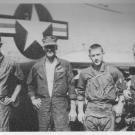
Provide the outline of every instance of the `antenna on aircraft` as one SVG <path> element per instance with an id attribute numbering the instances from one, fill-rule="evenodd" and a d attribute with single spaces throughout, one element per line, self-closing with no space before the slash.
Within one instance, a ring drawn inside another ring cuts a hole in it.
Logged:
<path id="1" fill-rule="evenodd" d="M 115 9 L 110 8 L 110 5 L 101 3 L 94 4 L 90 3 L 84 3 L 84 5 L 95 8 L 106 11 L 119 14 L 124 14 L 122 12 Z"/>

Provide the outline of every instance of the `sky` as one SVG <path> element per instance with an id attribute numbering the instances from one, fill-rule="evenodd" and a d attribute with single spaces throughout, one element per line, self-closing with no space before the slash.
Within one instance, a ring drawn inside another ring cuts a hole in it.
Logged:
<path id="1" fill-rule="evenodd" d="M 132 47 L 134 43 L 135 45 L 135 2 L 110 2 L 109 3 L 105 2 L 101 3 L 109 6 L 107 7 L 118 11 L 121 13 L 109 12 L 104 10 L 89 6 L 86 3 L 81 2 L 71 2 L 66 1 L 65 3 L 63 2 L 47 2 L 42 3 L 49 11 L 51 14 L 54 20 L 57 20 L 64 21 L 68 22 L 69 30 L 69 39 L 67 40 L 58 40 L 58 55 L 61 56 L 76 52 L 85 50 L 86 51 L 87 51 L 89 46 L 94 43 L 98 43 L 102 45 L 104 48 L 106 53 L 113 52 L 120 54 L 121 53 L 132 53 Z M 2 37 L 2 41 L 4 42 L 4 45 L 2 49 L 4 53 L 9 55 L 9 54 L 20 57 L 23 59 L 24 58 L 19 52 L 17 49 L 13 39 L 8 37 Z M 0 6 L 0 14 L 2 14 L 13 15 L 19 3 L 10 3 L 6 2 L 8 3 L 1 3 Z"/>

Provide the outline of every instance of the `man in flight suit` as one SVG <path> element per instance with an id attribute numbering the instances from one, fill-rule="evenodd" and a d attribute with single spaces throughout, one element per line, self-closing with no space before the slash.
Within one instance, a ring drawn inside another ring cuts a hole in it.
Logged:
<path id="1" fill-rule="evenodd" d="M 9 120 L 11 113 L 11 105 L 13 105 L 14 104 L 21 89 L 21 84 L 23 80 L 24 76 L 22 70 L 21 72 L 20 66 L 11 59 L 8 57 L 3 55 L 1 49 L 2 45 L 1 38 L 0 39 L 0 131 L 9 131 Z"/>
<path id="2" fill-rule="evenodd" d="M 27 83 L 28 83 L 28 92 L 31 99 L 32 103 L 37 109 L 39 124 L 39 131 L 48 131 L 48 129 L 51 125 L 53 121 L 54 122 L 54 126 L 56 131 L 66 131 L 70 130 L 69 127 L 69 120 L 74 121 L 76 118 L 76 104 L 75 106 L 76 95 L 75 91 L 74 86 L 72 83 L 73 77 L 72 70 L 70 64 L 66 61 L 57 57 L 56 54 L 57 46 L 56 41 L 57 41 L 56 37 L 52 36 L 48 36 L 44 38 L 43 39 L 43 43 L 44 47 L 43 48 L 45 52 L 45 57 L 43 58 L 33 66 L 29 75 Z M 68 110 L 68 97 L 70 100 L 70 113 Z"/>
<path id="3" fill-rule="evenodd" d="M 78 88 L 78 97 L 77 95 L 78 103 L 78 120 L 83 123 L 84 123 L 86 130 L 91 131 L 105 131 L 114 130 L 115 116 L 115 114 L 112 108 L 116 98 L 116 93 L 119 92 L 125 96 L 128 96 L 128 91 L 124 89 L 126 88 L 124 83 L 123 80 L 123 76 L 121 72 L 116 68 L 107 64 L 103 61 L 103 56 L 104 52 L 102 46 L 98 44 L 94 44 L 90 46 L 89 51 L 89 57 L 91 58 L 92 62 L 91 66 L 81 72 L 80 75 L 77 88 Z M 87 105 L 85 113 L 83 111 L 83 104 L 84 100 L 88 100 Z M 116 92 L 116 88 L 117 86 L 117 90 Z"/>

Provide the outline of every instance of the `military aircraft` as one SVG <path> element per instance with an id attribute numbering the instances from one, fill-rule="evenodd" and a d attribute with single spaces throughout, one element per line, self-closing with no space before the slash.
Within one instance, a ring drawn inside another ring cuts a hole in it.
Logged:
<path id="1" fill-rule="evenodd" d="M 45 55 L 43 50 L 42 47 L 42 40 L 43 36 L 52 35 L 57 36 L 58 39 L 68 39 L 68 23 L 64 21 L 54 20 L 48 9 L 41 4 L 37 3 L 38 4 L 33 4 L 29 3 L 27 4 L 21 3 L 17 3 L 19 4 L 13 4 L 16 8 L 13 15 L 1 14 L 0 15 L 0 34 L 3 44 L 2 49 L 2 53 L 6 56 L 7 56 L 16 61 L 20 64 L 23 70 L 26 75 L 28 74 L 30 68 L 34 63 Z M 9 4 L 9 7 L 13 5 Z"/>
<path id="2" fill-rule="evenodd" d="M 52 16 L 48 10 L 41 4 L 20 3 L 18 4 L 13 4 L 16 8 L 13 15 L 1 14 L 0 15 L 0 36 L 3 43 L 1 50 L 4 55 L 9 57 L 19 63 L 23 72 L 25 77 L 22 85 L 22 89 L 20 95 L 20 105 L 15 107 L 16 106 L 12 106 L 13 108 L 13 116 L 12 114 L 10 125 L 11 131 L 32 131 L 37 130 L 37 121 L 34 108 L 32 106 L 30 100 L 27 95 L 27 87 L 26 82 L 28 74 L 33 64 L 45 55 L 43 50 L 42 47 L 42 40 L 43 36 L 52 35 L 54 35 L 58 37 L 56 38 L 63 39 L 68 39 L 68 23 L 64 21 L 54 20 Z M 9 6 L 7 7 L 12 7 L 12 4 L 5 4 Z M 8 11 L 8 8 L 4 9 Z"/>
<path id="3" fill-rule="evenodd" d="M 49 11 L 45 7 L 40 4 L 21 4 L 15 9 L 14 15 L 0 14 L 0 35 L 4 44 L 2 48 L 3 54 L 8 56 L 20 63 L 22 69 L 25 75 L 25 81 L 28 74 L 33 64 L 45 55 L 42 49 L 42 45 L 41 40 L 43 36 L 50 35 L 54 35 L 61 39 L 68 39 L 68 22 L 64 21 L 54 20 L 52 16 Z M 11 121 L 11 128 L 14 132 L 16 130 L 19 131 L 32 131 L 37 129 L 37 122 L 35 118 L 35 114 L 28 97 L 27 96 L 27 87 L 26 82 L 24 82 L 21 94 L 20 93 L 22 105 L 14 109 L 14 113 L 13 117 Z M 135 64 L 133 58 L 133 52 L 124 53 L 106 52 L 105 57 L 105 61 L 118 67 L 123 71 L 127 71 L 135 68 Z M 88 56 L 88 51 L 79 51 L 64 55 L 61 55 L 61 58 L 66 59 L 71 62 L 74 71 L 78 71 L 84 68 L 88 67 L 91 62 Z M 112 10 L 107 8 L 109 7 L 105 5 L 92 5 L 85 3 L 86 6 L 90 6 L 106 10 L 117 14 L 121 14 L 121 12 Z M 8 42 L 8 47 L 7 45 Z"/>
<path id="4" fill-rule="evenodd" d="M 3 41 L 4 41 L 3 49 L 2 49 L 4 54 L 14 59 L 20 63 L 24 69 L 27 69 L 27 65 L 29 67 L 34 64 L 34 62 L 44 56 L 44 53 L 42 49 L 42 45 L 41 40 L 42 36 L 49 35 L 51 34 L 56 36 L 60 39 L 68 39 L 69 35 L 68 30 L 68 22 L 64 21 L 62 21 L 54 20 L 47 8 L 46 8 L 41 4 L 32 4 L 28 3 L 30 4 L 19 4 L 17 5 L 13 15 L 1 14 L 0 15 L 0 36 L 1 36 Z M 105 61 L 118 67 L 124 70 L 135 67 L 132 50 L 131 52 L 106 52 L 105 57 Z M 76 51 L 74 52 L 69 54 L 63 55 L 61 55 L 61 57 L 68 60 L 72 63 L 74 69 L 75 68 L 84 68 L 88 66 L 90 62 L 87 51 Z M 100 3 L 97 4 L 83 3 L 85 7 L 95 8 L 116 14 L 120 15 L 124 13 L 114 9 L 112 9 L 109 5 Z M 12 38 L 12 41 L 8 40 Z M 11 46 L 10 44 L 11 41 Z"/>

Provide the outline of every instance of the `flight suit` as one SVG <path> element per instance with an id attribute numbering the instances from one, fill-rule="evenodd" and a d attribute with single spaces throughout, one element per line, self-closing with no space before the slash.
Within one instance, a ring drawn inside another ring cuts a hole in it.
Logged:
<path id="1" fill-rule="evenodd" d="M 102 63 L 101 67 L 99 72 L 95 71 L 93 66 L 88 67 L 88 68 L 83 70 L 80 75 L 77 87 L 78 89 L 78 94 L 77 99 L 81 101 L 82 101 L 86 99 L 88 101 L 85 113 L 85 120 L 84 125 L 85 123 L 86 130 L 95 131 L 103 131 L 114 130 L 115 115 L 113 111 L 112 112 L 112 107 L 115 102 L 116 96 L 117 91 L 121 92 L 122 93 L 123 88 L 124 90 L 125 85 L 123 81 L 123 77 L 121 72 L 117 69 L 116 68 L 111 66 L 104 63 Z M 116 90 L 116 84 L 118 89 Z"/>
<path id="2" fill-rule="evenodd" d="M 45 56 L 41 61 L 35 64 L 32 68 L 27 81 L 28 87 L 28 93 L 30 97 L 34 96 L 40 98 L 42 101 L 41 107 L 37 110 L 39 123 L 39 130 L 42 131 L 47 131 L 53 118 L 55 129 L 57 131 L 65 131 L 69 130 L 68 108 L 68 96 L 70 100 L 74 100 L 76 99 L 76 95 L 74 87 L 74 85 L 72 85 L 72 81 L 73 77 L 72 70 L 70 65 L 67 61 L 57 58 L 57 64 L 55 68 L 54 77 L 53 88 L 52 92 L 52 96 L 50 97 L 48 89 L 47 79 L 46 77 L 45 60 L 46 62 Z"/>
<path id="3" fill-rule="evenodd" d="M 9 120 L 11 112 L 11 108 L 10 104 L 8 105 L 4 105 L 3 102 L 6 96 L 11 97 L 12 94 L 17 84 L 20 84 L 23 80 L 24 76 L 22 70 L 21 72 L 20 66 L 7 57 L 3 56 L 0 59 L 0 131 L 9 131 Z"/>

